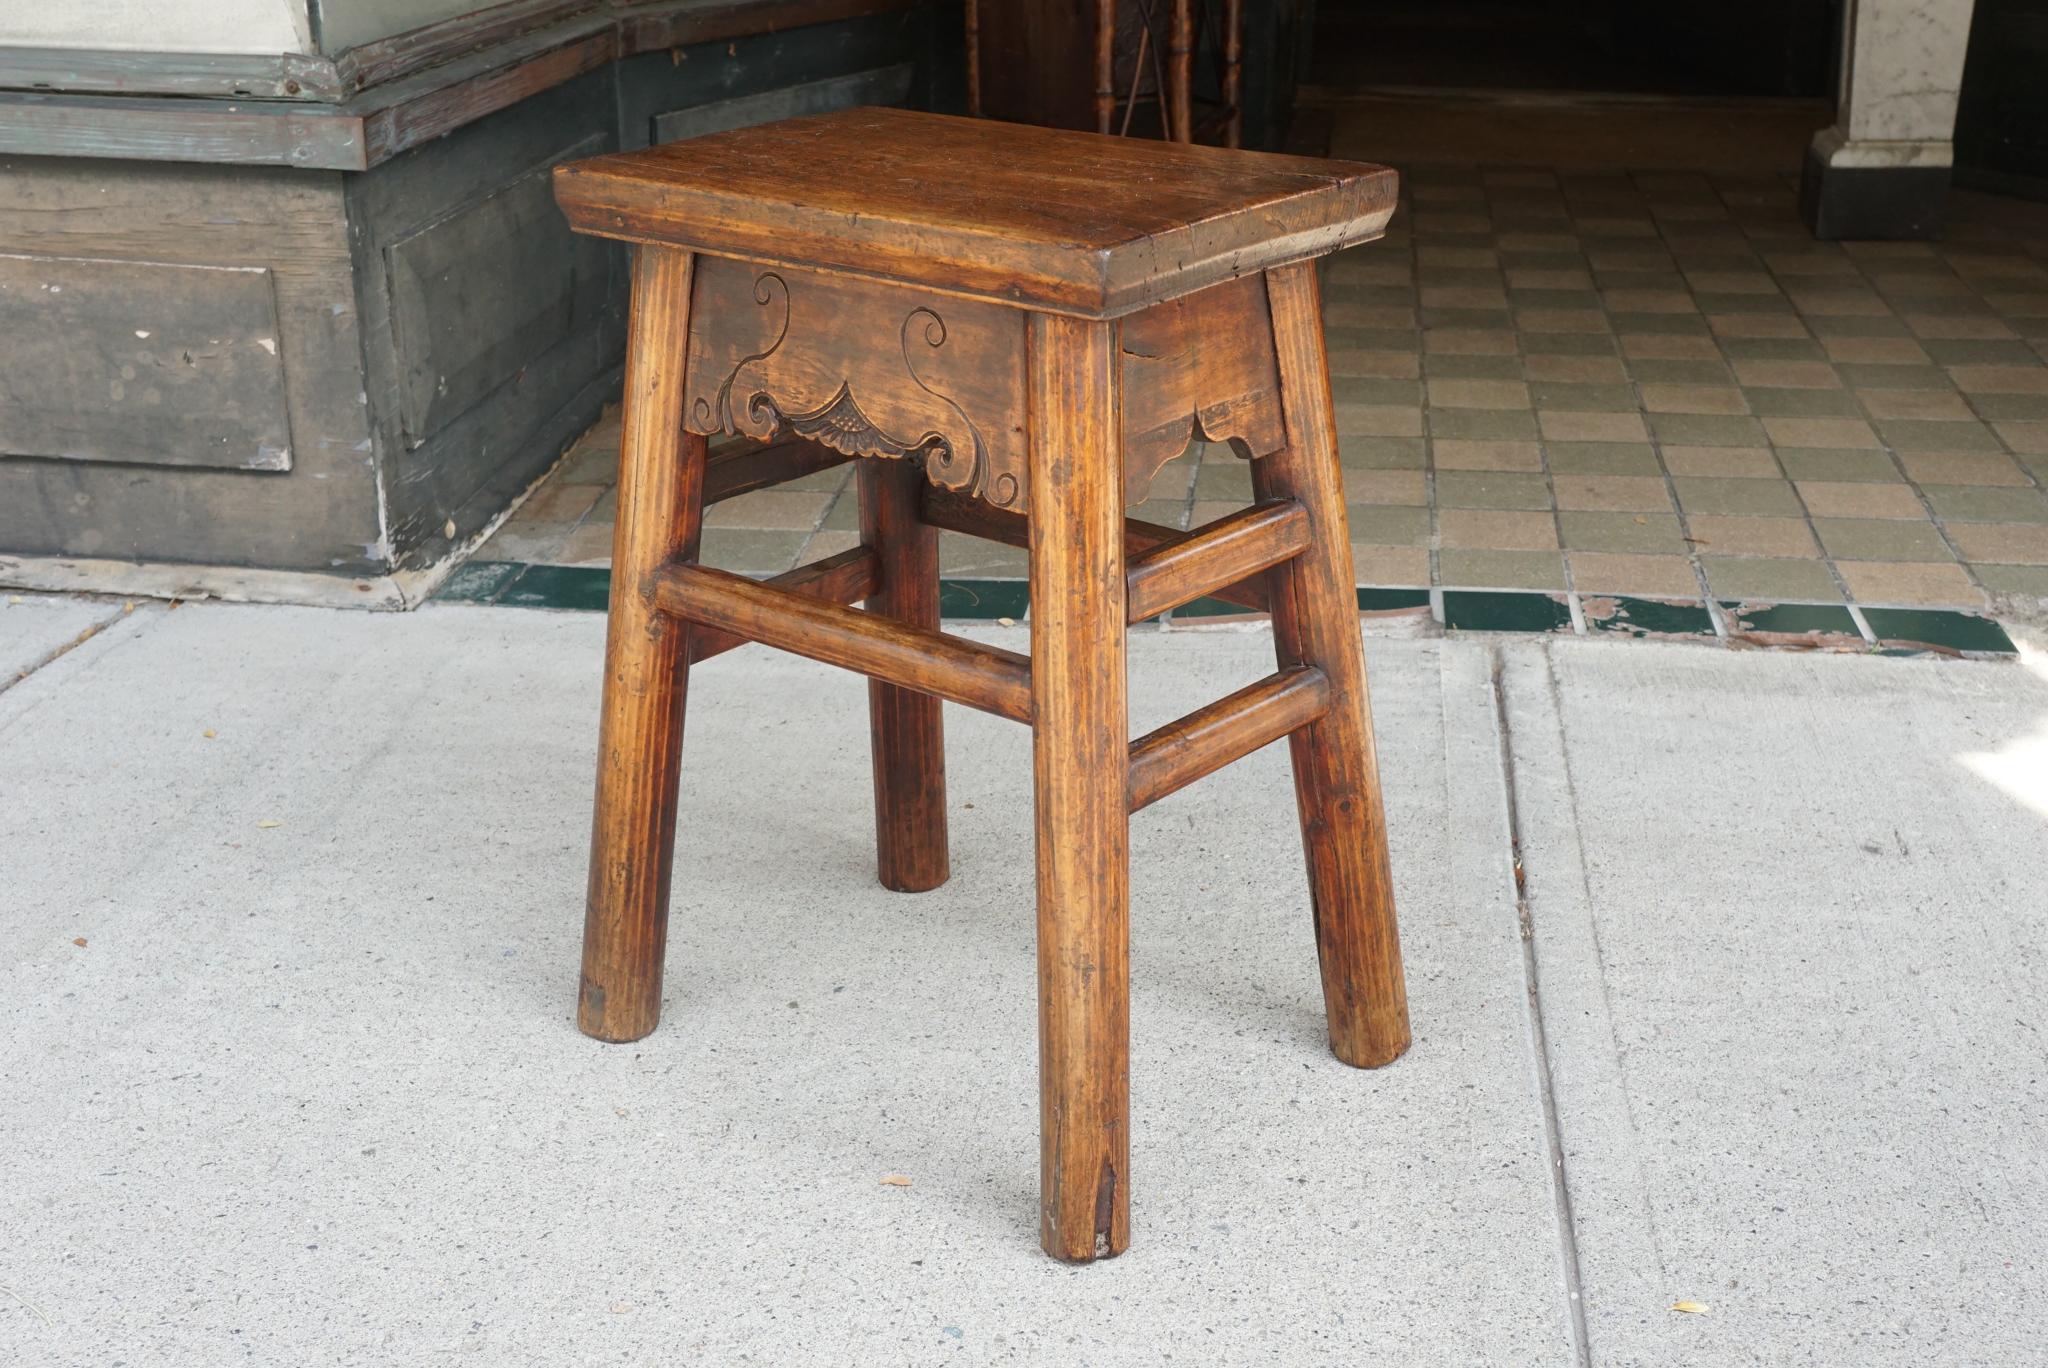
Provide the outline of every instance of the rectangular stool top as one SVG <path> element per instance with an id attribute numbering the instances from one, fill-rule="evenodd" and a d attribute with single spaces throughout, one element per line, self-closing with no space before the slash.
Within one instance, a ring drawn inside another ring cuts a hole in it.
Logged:
<path id="1" fill-rule="evenodd" d="M 1396 203 L 1397 176 L 1387 168 L 1367 164 L 1117 137 L 883 108 L 864 108 L 744 128 L 566 164 L 555 171 L 556 196 L 577 231 L 632 241 L 682 246 L 717 255 L 858 274 L 1048 312 L 1106 319 L 1289 261 L 1319 256 L 1381 235 Z"/>

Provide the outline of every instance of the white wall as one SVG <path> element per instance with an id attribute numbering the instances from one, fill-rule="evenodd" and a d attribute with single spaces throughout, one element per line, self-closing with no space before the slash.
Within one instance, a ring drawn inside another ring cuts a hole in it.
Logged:
<path id="1" fill-rule="evenodd" d="M 311 51 L 307 0 L 5 0 L 0 5 L 0 45 L 93 49 L 251 54 L 301 53 Z"/>

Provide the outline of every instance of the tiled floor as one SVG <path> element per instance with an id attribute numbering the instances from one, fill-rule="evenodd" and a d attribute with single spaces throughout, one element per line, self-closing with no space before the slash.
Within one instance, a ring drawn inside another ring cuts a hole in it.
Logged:
<path id="1" fill-rule="evenodd" d="M 1981 608 L 2048 597 L 2048 205 L 1956 193 L 1945 243 L 1814 243 L 1798 220 L 1795 175 L 1417 168 L 1406 171 L 1402 207 L 1385 240 L 1332 259 L 1326 280 L 1328 342 L 1360 585 L 1511 590 L 1654 599 Z M 857 510 L 845 469 L 717 505 L 706 518 L 705 559 L 740 572 L 770 574 L 853 544 Z M 556 473 L 479 553 L 479 561 L 602 566 L 609 555 L 617 426 L 609 421 L 584 438 Z M 1187 527 L 1243 505 L 1250 493 L 1247 465 L 1219 447 L 1196 449 L 1161 473 L 1140 516 Z M 1022 552 L 946 534 L 944 573 L 964 579 L 1022 579 Z"/>

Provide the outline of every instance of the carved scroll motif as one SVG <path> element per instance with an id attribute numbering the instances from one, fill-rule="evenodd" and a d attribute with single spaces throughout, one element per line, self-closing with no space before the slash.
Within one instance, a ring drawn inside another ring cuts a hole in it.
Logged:
<path id="1" fill-rule="evenodd" d="M 687 426 L 694 431 L 770 440 L 787 430 L 850 456 L 917 460 L 933 482 L 1010 509 L 1023 506 L 1022 317 L 1005 309 L 837 277 L 770 270 L 715 259 L 705 261 L 693 307 Z M 875 334 L 885 319 L 894 332 L 884 344 Z"/>

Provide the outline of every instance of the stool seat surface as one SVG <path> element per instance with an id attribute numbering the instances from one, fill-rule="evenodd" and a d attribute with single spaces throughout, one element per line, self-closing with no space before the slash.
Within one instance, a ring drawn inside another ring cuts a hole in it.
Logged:
<path id="1" fill-rule="evenodd" d="M 1368 164 L 1107 136 L 884 108 L 863 108 L 754 126 L 567 164 L 556 171 L 556 196 L 576 230 L 608 237 L 688 247 L 705 253 L 869 276 L 1036 310 L 1096 318 L 1113 317 L 1284 262 L 1317 256 L 1381 235 L 1396 203 L 1396 173 Z"/>

